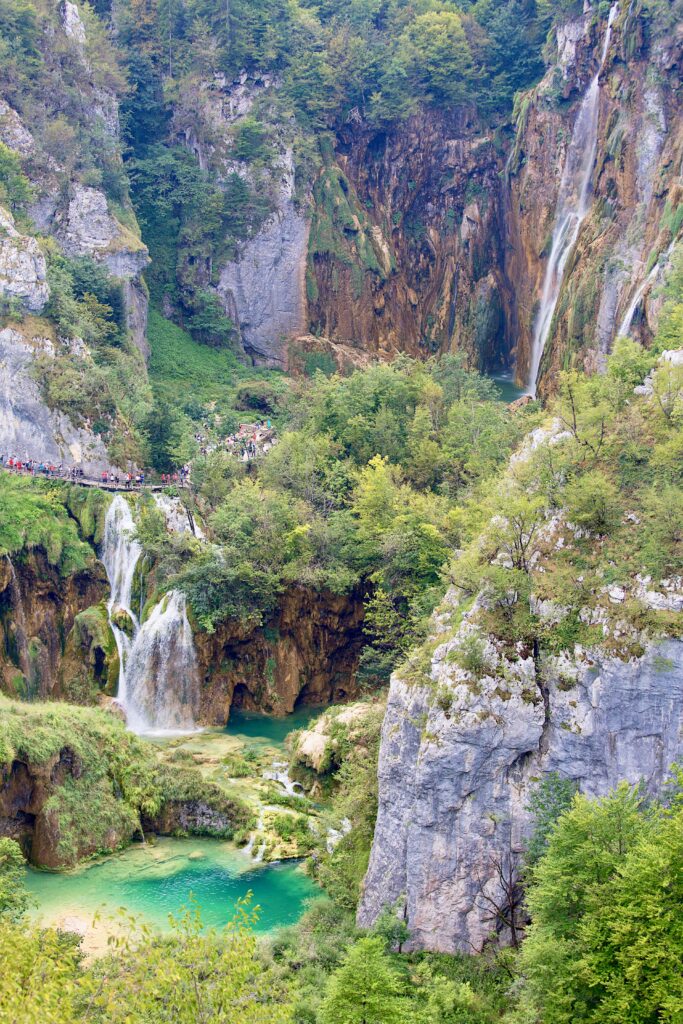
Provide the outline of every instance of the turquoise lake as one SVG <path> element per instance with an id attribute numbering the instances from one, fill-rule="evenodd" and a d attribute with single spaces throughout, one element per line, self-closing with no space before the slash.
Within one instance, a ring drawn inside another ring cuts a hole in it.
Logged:
<path id="1" fill-rule="evenodd" d="M 244 852 L 225 842 L 206 839 L 158 839 L 154 844 L 135 844 L 122 853 L 96 861 L 69 872 L 56 874 L 27 869 L 27 884 L 38 905 L 32 915 L 42 922 L 80 931 L 88 925 L 96 912 L 104 918 L 115 917 L 122 909 L 163 931 L 169 928 L 168 914 L 177 914 L 191 897 L 199 904 L 205 926 L 221 928 L 233 917 L 237 901 L 253 892 L 251 907 L 261 907 L 255 931 L 264 932 L 297 921 L 308 901 L 321 893 L 304 872 L 301 865 L 292 861 L 263 865 L 254 864 Z"/>

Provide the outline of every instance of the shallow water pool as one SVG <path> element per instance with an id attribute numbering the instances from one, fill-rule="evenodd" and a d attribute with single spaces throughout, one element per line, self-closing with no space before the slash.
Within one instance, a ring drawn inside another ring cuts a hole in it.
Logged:
<path id="1" fill-rule="evenodd" d="M 224 731 L 249 745 L 283 747 L 287 736 L 293 731 L 306 728 L 331 705 L 317 707 L 305 706 L 284 717 L 274 717 L 254 712 L 231 711 L 229 721 Z"/>
<path id="2" fill-rule="evenodd" d="M 305 874 L 300 864 L 291 861 L 257 866 L 244 853 L 228 843 L 205 839 L 160 839 L 153 845 L 135 844 L 121 854 L 108 857 L 66 873 L 54 874 L 27 869 L 27 884 L 38 905 L 32 915 L 44 924 L 53 924 L 85 933 L 91 930 L 92 917 L 97 911 L 105 919 L 123 909 L 162 931 L 169 929 L 168 915 L 178 913 L 192 895 L 199 905 L 204 925 L 219 928 L 233 918 L 237 902 L 251 890 L 253 894 L 252 908 L 259 904 L 261 910 L 254 930 L 262 932 L 296 922 L 305 908 L 306 902 L 321 892 Z M 107 923 L 103 921 L 101 929 L 107 930 Z"/>

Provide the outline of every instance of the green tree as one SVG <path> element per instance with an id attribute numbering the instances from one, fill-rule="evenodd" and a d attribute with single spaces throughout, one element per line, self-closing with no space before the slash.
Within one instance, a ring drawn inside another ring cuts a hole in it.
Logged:
<path id="1" fill-rule="evenodd" d="M 402 988 L 398 974 L 385 953 L 385 941 L 378 937 L 367 937 L 360 940 L 349 948 L 340 966 L 330 977 L 319 1015 L 321 1024 L 405 1024 L 409 1007 L 408 1001 L 401 997 Z"/>
<path id="2" fill-rule="evenodd" d="M 4 143 L 0 142 L 0 204 L 8 204 L 12 212 L 16 212 L 28 203 L 31 197 L 31 190 L 28 180 L 22 172 L 20 159 L 16 153 L 7 147 Z"/>
<path id="3" fill-rule="evenodd" d="M 473 74 L 472 56 L 459 13 L 442 9 L 418 15 L 406 28 L 398 41 L 393 69 L 395 75 L 404 76 L 413 88 L 428 101 L 445 102 L 458 104 L 466 99 Z"/>
<path id="4" fill-rule="evenodd" d="M 527 903 L 533 921 L 522 949 L 521 968 L 526 981 L 526 996 L 544 1024 L 573 1024 L 578 1020 L 593 1024 L 651 1024 L 678 1021 L 683 1010 L 683 974 L 679 968 L 683 958 L 683 809 L 676 799 L 670 809 L 648 805 L 638 789 L 622 784 L 606 798 L 594 801 L 576 795 L 570 809 L 561 814 L 548 838 L 547 848 L 531 872 Z"/>

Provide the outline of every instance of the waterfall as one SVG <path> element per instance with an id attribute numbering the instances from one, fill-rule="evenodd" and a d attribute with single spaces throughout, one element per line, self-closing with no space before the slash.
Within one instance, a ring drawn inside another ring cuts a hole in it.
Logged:
<path id="1" fill-rule="evenodd" d="M 199 676 L 191 628 L 187 617 L 185 594 L 173 589 L 162 598 L 135 636 L 126 667 L 127 685 L 127 711 L 130 726 L 136 731 L 150 733 L 174 733 L 194 731 L 199 701 Z"/>
<path id="2" fill-rule="evenodd" d="M 143 550 L 135 535 L 135 526 L 130 505 L 121 495 L 116 495 L 106 512 L 104 539 L 101 558 L 106 570 L 110 585 L 110 598 L 107 605 L 109 621 L 116 643 L 119 659 L 119 673 L 117 701 L 128 715 L 128 700 L 126 667 L 135 633 L 139 627 L 138 619 L 131 607 L 133 582 L 136 568 Z M 129 630 L 123 629 L 121 622 L 124 617 L 120 613 L 125 613 L 131 622 Z"/>
<path id="3" fill-rule="evenodd" d="M 529 393 L 535 397 L 539 367 L 549 335 L 568 257 L 577 240 L 581 225 L 590 208 L 592 175 L 596 157 L 599 114 L 599 79 L 605 64 L 611 40 L 613 22 L 618 12 L 618 2 L 610 10 L 599 68 L 588 87 L 581 104 L 567 152 L 558 195 L 550 254 L 545 274 L 540 306 L 534 328 L 528 384 Z"/>
<path id="4" fill-rule="evenodd" d="M 629 336 L 629 334 L 635 313 L 650 283 L 654 281 L 662 267 L 666 265 L 669 256 L 674 248 L 675 240 L 663 255 L 657 260 L 647 276 L 641 283 L 634 295 L 619 326 L 616 337 Z"/>
<path id="5" fill-rule="evenodd" d="M 191 628 L 187 619 L 185 596 L 177 591 L 170 591 L 152 611 L 142 628 L 132 606 L 132 592 L 136 568 L 143 550 L 135 535 L 135 525 L 130 504 L 120 495 L 116 495 L 106 514 L 102 560 L 108 575 L 111 591 L 107 609 L 119 656 L 119 673 L 117 701 L 125 711 L 128 727 L 136 733 L 186 732 L 194 730 L 194 721 L 198 708 L 199 681 Z"/>

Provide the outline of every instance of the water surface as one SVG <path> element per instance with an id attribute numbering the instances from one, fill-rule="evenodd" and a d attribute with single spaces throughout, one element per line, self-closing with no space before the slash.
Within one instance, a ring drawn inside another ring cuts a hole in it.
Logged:
<path id="1" fill-rule="evenodd" d="M 244 712 L 232 709 L 225 731 L 248 745 L 254 746 L 283 747 L 287 736 L 293 731 L 305 728 L 331 705 L 316 707 L 304 706 L 281 718 L 269 716 L 255 712 Z"/>
<path id="2" fill-rule="evenodd" d="M 32 914 L 44 924 L 58 924 L 78 930 L 98 912 L 104 917 L 114 915 L 122 908 L 162 931 L 169 930 L 168 914 L 177 914 L 193 895 L 199 905 L 205 926 L 221 928 L 233 917 L 238 900 L 252 890 L 252 905 L 262 908 L 254 930 L 262 932 L 296 922 L 305 908 L 305 902 L 319 894 L 319 889 L 304 872 L 301 865 L 292 861 L 263 865 L 255 865 L 243 851 L 226 842 L 207 839 L 159 839 L 154 845 L 135 844 L 119 855 L 111 856 L 65 873 L 56 874 L 27 869 L 26 882 L 39 907 Z"/>
<path id="3" fill-rule="evenodd" d="M 520 386 L 515 383 L 513 371 L 489 375 L 489 378 L 494 382 L 499 394 L 499 400 L 508 404 L 528 393 L 526 389 Z"/>

